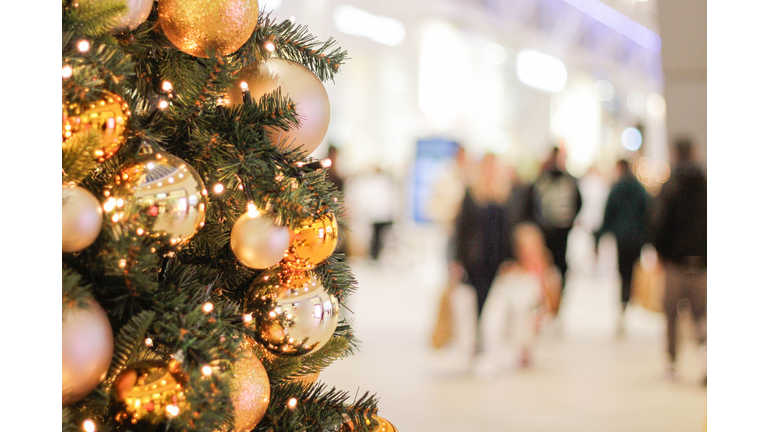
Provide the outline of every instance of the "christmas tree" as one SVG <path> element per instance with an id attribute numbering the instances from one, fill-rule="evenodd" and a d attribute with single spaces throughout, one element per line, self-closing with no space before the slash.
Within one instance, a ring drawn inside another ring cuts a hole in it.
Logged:
<path id="1" fill-rule="evenodd" d="M 377 416 L 377 399 L 368 393 L 355 397 L 317 381 L 318 373 L 332 362 L 353 354 L 359 344 L 349 323 L 339 315 L 357 284 L 342 255 L 334 253 L 344 215 L 343 198 L 327 178 L 327 160 L 314 160 L 308 155 L 321 144 L 329 123 L 329 102 L 321 81 L 332 80 L 348 55 L 331 40 L 319 41 L 303 26 L 287 21 L 279 23 L 258 8 L 257 0 L 62 0 L 62 429 L 66 431 L 191 431 L 348 431 L 395 430 L 385 419 Z"/>

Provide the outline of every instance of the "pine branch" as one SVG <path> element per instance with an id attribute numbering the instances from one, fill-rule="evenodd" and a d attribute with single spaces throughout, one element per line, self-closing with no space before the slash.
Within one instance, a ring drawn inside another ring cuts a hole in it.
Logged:
<path id="1" fill-rule="evenodd" d="M 92 298 L 91 288 L 89 284 L 83 284 L 81 276 L 74 270 L 67 268 L 62 268 L 62 312 L 74 307 L 80 308 L 84 308 L 88 305 L 87 300 Z"/>
<path id="2" fill-rule="evenodd" d="M 121 14 L 127 11 L 127 6 L 124 0 L 101 0 L 97 1 L 89 0 L 80 0 L 73 3 L 68 7 L 64 8 L 64 23 L 76 29 L 83 34 L 89 36 L 97 36 L 102 35 L 110 31 L 115 26 L 116 20 Z"/>
<path id="3" fill-rule="evenodd" d="M 312 71 L 323 81 L 332 80 L 347 57 L 347 52 L 336 46 L 336 41 L 331 38 L 323 42 L 317 41 L 313 35 L 309 33 L 308 27 L 292 23 L 287 19 L 278 24 L 268 14 L 260 16 L 256 30 L 239 54 L 249 64 L 256 60 L 268 58 L 272 56 L 290 60 L 300 63 Z M 264 47 L 266 41 L 271 41 L 276 46 L 273 54 Z"/>
<path id="4" fill-rule="evenodd" d="M 106 379 L 102 382 L 101 386 L 105 391 L 109 392 L 115 380 L 127 367 L 131 363 L 137 361 L 138 356 L 146 347 L 145 340 L 147 332 L 155 317 L 155 313 L 151 311 L 142 311 L 132 317 L 128 323 L 122 326 L 118 335 L 114 340 L 114 345 L 113 358 Z"/>
<path id="5" fill-rule="evenodd" d="M 102 133 L 93 129 L 88 130 L 76 133 L 64 142 L 62 149 L 62 183 L 72 182 L 79 183 L 96 168 L 98 164 L 94 152 L 101 147 Z"/>

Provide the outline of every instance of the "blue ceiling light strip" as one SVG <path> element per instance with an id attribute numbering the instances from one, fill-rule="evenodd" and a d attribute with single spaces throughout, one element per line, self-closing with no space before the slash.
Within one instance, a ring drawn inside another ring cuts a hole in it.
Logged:
<path id="1" fill-rule="evenodd" d="M 604 24 L 614 30 L 624 35 L 631 40 L 651 51 L 656 52 L 660 51 L 661 47 L 661 39 L 659 35 L 612 8 L 597 0 L 562 0 L 575 7 L 589 16 Z"/>

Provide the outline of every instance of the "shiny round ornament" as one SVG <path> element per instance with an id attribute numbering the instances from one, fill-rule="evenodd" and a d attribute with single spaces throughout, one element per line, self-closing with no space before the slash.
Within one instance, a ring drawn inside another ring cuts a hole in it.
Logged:
<path id="1" fill-rule="evenodd" d="M 268 350 L 275 354 L 283 356 L 301 356 L 316 352 L 332 337 L 339 319 L 339 305 L 335 297 L 325 292 L 324 288 L 313 272 L 297 272 L 287 269 L 280 264 L 267 270 L 257 277 L 251 286 L 244 303 L 244 311 L 252 316 L 256 339 Z"/>
<path id="2" fill-rule="evenodd" d="M 232 392 L 231 397 L 234 408 L 235 423 L 233 432 L 244 432 L 252 430 L 259 422 L 265 414 L 269 404 L 270 396 L 270 387 L 269 378 L 265 369 L 261 362 L 248 345 L 244 343 L 241 347 L 241 354 L 233 364 L 232 375 Z"/>
<path id="3" fill-rule="evenodd" d="M 235 256 L 246 266 L 256 269 L 265 269 L 278 263 L 284 256 L 290 242 L 290 231 L 285 227 L 276 224 L 273 217 L 267 214 L 249 211 L 243 214 L 235 223 L 231 231 L 230 244 Z"/>
<path id="4" fill-rule="evenodd" d="M 381 417 L 375 415 L 371 417 L 376 421 L 378 425 L 374 431 L 377 432 L 398 432 L 398 429 L 392 425 L 389 421 Z"/>
<path id="5" fill-rule="evenodd" d="M 62 144 L 75 133 L 92 129 L 101 132 L 102 136 L 100 145 L 94 152 L 94 159 L 101 163 L 114 155 L 126 141 L 126 129 L 130 115 L 129 105 L 120 96 L 105 91 L 98 101 L 78 103 L 66 103 L 62 105 Z"/>
<path id="6" fill-rule="evenodd" d="M 326 90 L 319 78 L 311 71 L 302 65 L 293 61 L 275 58 L 252 64 L 241 70 L 237 75 L 238 80 L 235 86 L 230 92 L 228 98 L 230 106 L 243 104 L 243 100 L 240 82 L 247 82 L 253 100 L 257 101 L 264 95 L 272 92 L 280 86 L 282 96 L 290 98 L 295 104 L 296 113 L 300 123 L 298 127 L 286 131 L 278 128 L 266 127 L 267 133 L 275 146 L 285 144 L 287 149 L 301 148 L 309 154 L 320 145 L 326 134 L 330 119 L 330 104 Z"/>
<path id="7" fill-rule="evenodd" d="M 207 191 L 202 180 L 195 170 L 180 158 L 164 153 L 159 152 L 142 155 L 134 161 L 124 166 L 108 188 L 109 194 L 102 207 L 111 221 L 119 225 L 130 223 L 138 223 L 139 219 L 150 222 L 145 226 L 140 226 L 138 234 L 148 233 L 152 235 L 167 234 L 171 235 L 170 244 L 178 247 L 188 241 L 204 224 Z"/>
<path id="8" fill-rule="evenodd" d="M 110 323 L 104 311 L 94 299 L 88 299 L 86 308 L 71 307 L 64 310 L 62 316 L 62 402 L 64 406 L 71 404 L 83 398 L 96 388 L 106 376 L 113 354 L 113 335 Z"/>
<path id="9" fill-rule="evenodd" d="M 223 56 L 233 53 L 238 49 L 250 38 L 256 27 L 258 19 L 258 0 L 160 0 L 158 4 L 159 22 L 163 30 L 172 43 L 180 50 L 188 54 L 199 57 L 207 58 L 206 50 L 214 50 L 218 56 Z"/>
<path id="10" fill-rule="evenodd" d="M 62 185 L 62 252 L 75 252 L 85 249 L 95 241 L 101 230 L 103 215 L 100 203 L 93 194 L 81 187 L 73 185 Z"/>
<path id="11" fill-rule="evenodd" d="M 178 361 L 173 360 L 167 363 L 160 361 L 147 361 L 133 367 L 120 374 L 114 382 L 114 391 L 118 400 L 124 403 L 124 408 L 116 417 L 119 422 L 129 419 L 136 421 L 146 417 L 155 420 L 169 419 L 177 416 L 183 411 L 190 408 L 185 396 L 186 378 L 181 371 Z"/>
<path id="12" fill-rule="evenodd" d="M 297 228 L 293 230 L 294 237 L 283 261 L 285 265 L 298 270 L 308 270 L 319 264 L 331 256 L 334 251 L 339 238 L 339 230 L 335 216 L 330 212 L 322 216 L 303 220 Z"/>

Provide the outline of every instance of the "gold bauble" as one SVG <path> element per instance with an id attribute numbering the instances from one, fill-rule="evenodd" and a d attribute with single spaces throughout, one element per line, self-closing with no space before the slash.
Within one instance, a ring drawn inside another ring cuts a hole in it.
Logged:
<path id="1" fill-rule="evenodd" d="M 271 215 L 252 211 L 248 211 L 237 220 L 232 228 L 230 235 L 230 246 L 235 256 L 246 266 L 256 269 L 265 269 L 275 265 L 283 258 L 290 244 L 290 233 L 287 228 L 276 224 L 275 219 Z"/>
<path id="2" fill-rule="evenodd" d="M 377 426 L 374 432 L 398 432 L 398 429 L 392 425 L 389 421 L 381 417 L 375 415 L 371 417 L 376 423 L 377 421 Z"/>
<path id="3" fill-rule="evenodd" d="M 102 206 L 111 222 L 121 225 L 144 218 L 150 221 L 146 226 L 139 226 L 140 235 L 146 233 L 156 235 L 165 233 L 171 236 L 170 242 L 171 246 L 180 246 L 190 239 L 204 224 L 207 191 L 200 177 L 193 168 L 180 158 L 164 153 L 159 152 L 146 154 L 123 167 L 108 188 L 109 196 Z"/>
<path id="4" fill-rule="evenodd" d="M 62 185 L 62 252 L 74 252 L 82 250 L 91 245 L 97 238 L 101 230 L 103 215 L 100 203 L 93 194 L 81 187 L 73 185 Z"/>
<path id="5" fill-rule="evenodd" d="M 91 298 L 87 302 L 87 308 L 72 307 L 64 310 L 62 316 L 62 405 L 68 405 L 81 399 L 97 387 L 105 377 L 112 360 L 113 350 L 113 335 L 110 323 L 105 312 L 95 300 Z"/>
<path id="6" fill-rule="evenodd" d="M 339 305 L 335 297 L 327 293 L 313 272 L 300 272 L 292 271 L 278 264 L 259 275 L 252 284 L 244 302 L 244 311 L 252 316 L 257 341 L 272 353 L 283 356 L 300 356 L 316 352 L 332 337 L 339 319 Z"/>
<path id="7" fill-rule="evenodd" d="M 165 33 L 172 43 L 180 50 L 188 54 L 199 57 L 207 58 L 206 50 L 214 50 L 218 56 L 223 56 L 233 53 L 238 49 L 250 38 L 256 27 L 259 13 L 257 0 L 159 0 L 158 5 L 159 23 Z"/>
<path id="8" fill-rule="evenodd" d="M 259 422 L 266 412 L 270 399 L 270 387 L 269 378 L 264 367 L 247 343 L 243 343 L 240 350 L 241 352 L 238 358 L 233 364 L 231 398 L 233 403 L 235 420 L 234 427 L 234 432 L 244 432 L 252 430 Z"/>
<path id="9" fill-rule="evenodd" d="M 94 152 L 94 158 L 101 163 L 114 155 L 126 141 L 126 128 L 130 115 L 129 105 L 120 96 L 105 91 L 98 101 L 78 103 L 66 103 L 62 105 L 62 129 L 63 143 L 75 133 L 92 129 L 102 132 L 101 144 Z"/>
<path id="10" fill-rule="evenodd" d="M 149 361 L 142 365 L 125 371 L 118 376 L 114 384 L 114 391 L 117 399 L 125 404 L 122 412 L 118 414 L 117 419 L 121 421 L 130 418 L 137 420 L 147 417 L 157 420 L 176 417 L 181 411 L 190 408 L 185 396 L 186 377 L 182 373 L 178 362 L 173 360 L 168 363 L 157 361 Z"/>
<path id="11" fill-rule="evenodd" d="M 280 87 L 282 96 L 290 98 L 295 104 L 296 113 L 300 123 L 298 127 L 286 131 L 278 128 L 265 127 L 268 134 L 275 147 L 285 142 L 287 149 L 301 148 L 309 154 L 320 145 L 326 134 L 330 120 L 330 105 L 327 93 L 321 81 L 312 71 L 300 64 L 289 60 L 272 58 L 265 61 L 251 64 L 237 73 L 237 82 L 228 95 L 228 106 L 235 106 L 244 103 L 240 83 L 247 82 L 252 98 L 257 102 L 264 95 L 272 92 Z"/>
<path id="12" fill-rule="evenodd" d="M 285 265 L 298 270 L 308 270 L 330 257 L 334 252 L 339 236 L 338 224 L 334 215 L 330 212 L 316 218 L 308 218 L 300 222 L 299 227 L 293 230 L 294 237 L 283 261 Z"/>

